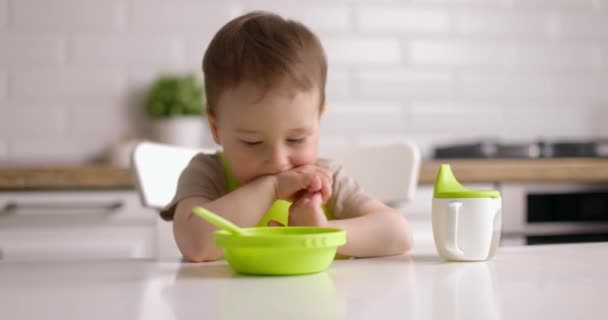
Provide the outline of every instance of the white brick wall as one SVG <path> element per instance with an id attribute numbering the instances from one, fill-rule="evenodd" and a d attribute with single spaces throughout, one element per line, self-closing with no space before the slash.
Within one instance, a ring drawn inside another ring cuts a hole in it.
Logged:
<path id="1" fill-rule="evenodd" d="M 105 1 L 95 0 L 12 0 L 9 7 L 12 9 L 9 13 L 9 19 L 16 30 L 57 31 L 63 31 L 69 33 L 74 33 L 86 31 L 100 31 L 119 30 L 124 28 L 127 23 L 127 5 L 126 1 L 109 0 Z"/>
<path id="2" fill-rule="evenodd" d="M 455 31 L 464 34 L 474 34 L 478 33 L 482 34 L 505 35 L 513 34 L 523 37 L 538 36 L 551 31 L 551 15 L 545 11 L 535 12 L 526 12 L 518 11 L 514 12 L 508 11 L 498 11 L 479 9 L 468 10 L 466 9 L 461 9 L 453 13 L 453 20 Z"/>
<path id="3" fill-rule="evenodd" d="M 375 32 L 379 33 L 384 32 L 390 33 L 407 32 L 444 32 L 449 31 L 450 23 L 450 19 L 447 10 L 442 8 L 424 9 L 413 7 L 390 6 L 376 7 L 365 5 L 359 5 L 356 12 L 357 22 L 359 26 L 360 30 L 367 32 Z"/>
<path id="4" fill-rule="evenodd" d="M 7 105 L 3 106 L 2 112 L 3 116 L 0 120 L 0 136 L 10 139 L 17 139 L 24 135 L 33 138 L 44 139 L 48 137 L 58 137 L 63 129 L 64 125 L 64 109 L 57 105 L 38 103 L 22 103 L 16 104 L 10 103 Z"/>
<path id="5" fill-rule="evenodd" d="M 97 66 L 102 65 L 110 67 L 131 67 L 157 65 L 162 67 L 179 65 L 182 61 L 184 57 L 183 41 L 174 37 L 146 33 L 142 34 L 134 33 L 127 35 L 78 35 L 70 37 L 68 47 L 68 56 L 71 64 L 85 67 L 93 65 Z"/>
<path id="6" fill-rule="evenodd" d="M 216 1 L 182 0 L 175 1 L 157 0 L 132 0 L 131 20 L 130 23 L 136 29 L 149 32 L 160 30 L 165 31 L 188 32 L 198 28 L 204 28 L 213 32 L 218 29 L 226 22 L 230 19 L 242 13 L 242 6 L 237 3 L 222 2 L 222 4 Z M 103 3 L 103 1 L 97 0 L 98 2 Z"/>
<path id="7" fill-rule="evenodd" d="M 0 27 L 4 27 L 6 25 L 7 21 L 7 0 L 0 0 Z"/>
<path id="8" fill-rule="evenodd" d="M 354 65 L 368 64 L 373 65 L 394 65 L 399 63 L 401 59 L 401 51 L 399 43 L 396 38 L 362 37 L 347 37 L 335 38 L 324 38 L 323 44 L 328 58 L 329 66 Z"/>
<path id="9" fill-rule="evenodd" d="M 384 133 L 403 133 L 405 128 L 404 124 L 407 120 L 404 115 L 403 109 L 399 102 L 383 101 L 369 101 L 365 102 L 350 100 L 337 100 L 329 105 L 324 115 L 322 123 L 322 136 L 329 135 L 360 135 L 365 132 Z"/>
<path id="10" fill-rule="evenodd" d="M 397 98 L 401 98 L 405 101 L 410 98 L 420 98 L 449 97 L 453 95 L 453 78 L 450 72 L 446 71 L 427 71 L 416 69 L 404 68 L 394 69 L 396 68 L 370 69 L 359 71 L 359 83 L 358 93 L 364 97 L 370 99 Z"/>
<path id="11" fill-rule="evenodd" d="M 5 98 L 7 93 L 7 86 L 8 82 L 7 81 L 7 76 L 4 72 L 0 71 L 0 99 Z M 3 106 L 4 108 L 4 103 L 0 103 L 0 109 L 1 111 Z"/>
<path id="12" fill-rule="evenodd" d="M 4 46 L 0 52 L 0 68 L 7 70 L 11 69 L 16 71 L 32 69 L 32 68 L 50 66 L 59 66 L 65 61 L 65 45 L 64 38 L 55 34 L 47 34 L 40 32 L 6 32 L 0 33 L 0 42 Z"/>
<path id="13" fill-rule="evenodd" d="M 409 140 L 418 142 L 427 156 L 433 144 L 484 137 L 523 141 L 541 138 L 581 138 L 608 135 L 608 22 L 608 0 L 424 0 L 290 1 L 232 0 L 224 2 L 205 0 L 0 0 L 0 163 L 76 162 L 100 158 L 111 144 L 126 135 L 145 135 L 145 119 L 141 105 L 146 87 L 159 72 L 199 71 L 203 53 L 213 34 L 229 19 L 250 10 L 267 9 L 301 21 L 317 32 L 325 47 L 330 63 L 327 91 L 329 108 L 323 120 L 321 149 Z"/>
<path id="14" fill-rule="evenodd" d="M 352 20 L 351 9 L 348 5 L 342 2 L 321 1 L 317 0 L 313 1 L 301 1 L 292 3 L 288 6 L 285 5 L 285 1 L 277 0 L 271 1 L 249 1 L 244 8 L 246 11 L 255 10 L 265 10 L 273 12 L 296 19 L 305 24 L 316 32 L 320 33 L 331 32 L 347 32 L 352 29 L 353 24 Z"/>
<path id="15" fill-rule="evenodd" d="M 109 70 L 102 68 L 93 68 L 97 66 L 93 62 L 93 66 L 87 66 L 80 68 L 68 68 L 38 69 L 31 71 L 22 71 L 11 73 L 12 81 L 9 94 L 17 99 L 38 100 L 55 99 L 53 100 L 91 99 L 102 98 L 126 95 L 126 86 L 125 75 L 118 70 Z"/>

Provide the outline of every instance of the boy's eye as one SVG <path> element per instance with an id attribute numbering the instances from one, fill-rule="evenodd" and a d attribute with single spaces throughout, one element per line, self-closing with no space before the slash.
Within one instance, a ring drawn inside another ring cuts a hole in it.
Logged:
<path id="1" fill-rule="evenodd" d="M 304 142 L 306 138 L 303 137 L 301 138 L 288 139 L 288 143 L 295 144 L 299 144 Z"/>
<path id="2" fill-rule="evenodd" d="M 241 142 L 246 145 L 249 146 L 254 146 L 258 145 L 262 143 L 261 141 L 248 141 L 242 140 Z"/>

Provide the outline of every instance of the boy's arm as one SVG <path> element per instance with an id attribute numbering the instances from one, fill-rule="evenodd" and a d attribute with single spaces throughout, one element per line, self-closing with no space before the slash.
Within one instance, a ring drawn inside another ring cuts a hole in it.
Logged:
<path id="1" fill-rule="evenodd" d="M 179 202 L 176 208 L 174 218 L 174 234 L 178 247 L 186 260 L 199 262 L 216 260 L 221 257 L 222 251 L 213 244 L 213 232 L 217 229 L 212 225 L 192 213 L 192 207 L 201 206 L 225 218 L 242 227 L 253 227 L 260 221 L 275 199 L 292 200 L 299 191 L 306 190 L 322 193 L 325 200 L 331 196 L 331 174 L 324 169 L 308 165 L 285 171 L 275 175 L 263 176 L 256 179 L 221 197 L 211 201 L 202 197 L 189 197 Z"/>
<path id="2" fill-rule="evenodd" d="M 346 230 L 347 236 L 347 243 L 338 249 L 338 254 L 355 257 L 368 257 L 394 255 L 402 254 L 410 250 L 413 246 L 413 240 L 411 231 L 408 223 L 401 213 L 389 207 L 377 200 L 371 200 L 356 209 L 356 212 L 349 212 L 349 216 L 353 218 L 339 219 L 328 221 L 327 227 L 340 228 Z"/>
<path id="3" fill-rule="evenodd" d="M 202 206 L 216 213 L 240 226 L 245 227 L 255 226 L 271 205 L 275 196 L 275 185 L 274 178 L 270 176 L 263 176 L 217 199 L 210 201 L 202 197 L 189 197 L 179 202 L 175 211 L 173 227 L 175 239 L 178 247 L 186 260 L 194 262 L 211 261 L 219 259 L 223 252 L 213 244 L 213 233 L 217 228 L 192 213 L 192 206 Z"/>

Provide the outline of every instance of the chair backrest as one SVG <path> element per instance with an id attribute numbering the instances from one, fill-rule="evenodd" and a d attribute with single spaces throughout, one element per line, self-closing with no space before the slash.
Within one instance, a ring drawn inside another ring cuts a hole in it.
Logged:
<path id="1" fill-rule="evenodd" d="M 421 158 L 419 149 L 416 144 L 409 142 L 388 145 L 363 147 L 325 152 L 323 155 L 342 164 L 347 174 L 356 180 L 365 192 L 386 203 L 392 203 L 414 199 L 417 187 Z"/>
<path id="2" fill-rule="evenodd" d="M 391 145 L 372 147 L 363 147 L 352 149 L 322 153 L 321 156 L 330 158 L 342 164 L 349 175 L 356 179 L 364 190 L 371 195 L 386 203 L 412 199 L 416 191 L 420 162 L 420 153 L 416 145 L 409 143 L 400 143 Z M 182 171 L 195 155 L 202 152 L 209 153 L 217 151 L 213 149 L 198 149 L 173 146 L 149 142 L 143 142 L 135 146 L 132 156 L 132 167 L 135 174 L 138 193 L 143 205 L 147 207 L 160 209 L 170 202 L 176 190 L 178 179 Z"/>
<path id="3" fill-rule="evenodd" d="M 138 193 L 143 206 L 158 209 L 162 208 L 172 200 L 177 187 L 178 179 L 182 171 L 196 154 L 203 152 L 216 152 L 212 149 L 201 149 L 191 148 L 148 142 L 141 142 L 135 146 L 132 154 L 131 163 L 132 169 L 135 175 Z"/>

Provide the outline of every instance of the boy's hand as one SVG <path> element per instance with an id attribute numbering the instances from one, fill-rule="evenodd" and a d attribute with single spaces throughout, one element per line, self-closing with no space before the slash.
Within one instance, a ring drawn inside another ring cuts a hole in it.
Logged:
<path id="1" fill-rule="evenodd" d="M 293 203 L 290 207 L 289 211 L 288 226 L 318 226 L 322 227 L 327 225 L 327 219 L 324 212 L 321 207 L 322 196 L 318 191 L 314 193 L 307 193 Z"/>
<path id="2" fill-rule="evenodd" d="M 284 200 L 293 201 L 300 199 L 305 193 L 320 193 L 320 198 L 322 203 L 326 203 L 332 195 L 332 175 L 330 171 L 313 165 L 306 165 L 282 172 L 275 176 L 275 198 Z"/>

